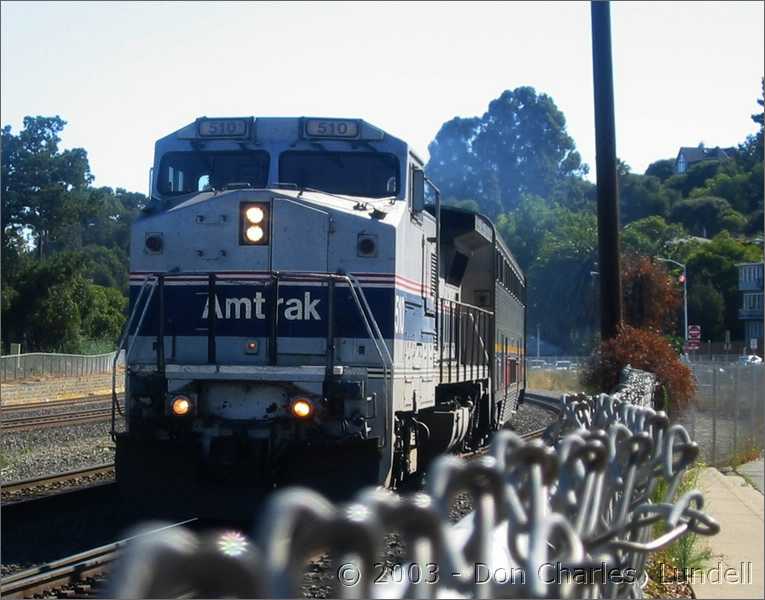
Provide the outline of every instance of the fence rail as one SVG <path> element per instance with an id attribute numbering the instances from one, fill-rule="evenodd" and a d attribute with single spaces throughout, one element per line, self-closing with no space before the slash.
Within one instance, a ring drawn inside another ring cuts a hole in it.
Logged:
<path id="1" fill-rule="evenodd" d="M 0 356 L 0 382 L 5 383 L 15 381 L 21 381 L 43 377 L 75 377 L 107 373 L 111 372 L 115 352 L 105 354 L 91 355 L 57 354 L 49 353 L 32 353 Z"/>

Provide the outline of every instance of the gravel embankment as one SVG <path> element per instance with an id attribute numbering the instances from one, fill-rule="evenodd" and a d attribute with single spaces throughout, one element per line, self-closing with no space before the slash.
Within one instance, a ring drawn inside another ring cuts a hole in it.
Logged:
<path id="1" fill-rule="evenodd" d="M 5 433 L 0 440 L 0 456 L 2 460 L 0 471 L 0 479 L 3 483 L 55 474 L 104 463 L 112 462 L 114 457 L 114 445 L 109 434 L 110 421 Z"/>
<path id="2" fill-rule="evenodd" d="M 532 404 L 527 401 L 521 405 L 519 409 L 510 422 L 513 430 L 520 434 L 527 433 L 547 426 L 557 419 L 557 415 L 538 406 Z"/>

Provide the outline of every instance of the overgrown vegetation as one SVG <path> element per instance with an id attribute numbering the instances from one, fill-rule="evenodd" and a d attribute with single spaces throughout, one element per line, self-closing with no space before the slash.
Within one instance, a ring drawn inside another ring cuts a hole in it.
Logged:
<path id="1" fill-rule="evenodd" d="M 117 189 L 92 187 L 93 178 L 85 149 L 60 150 L 60 135 L 66 123 L 60 117 L 25 117 L 23 129 L 15 135 L 7 125 L 2 131 L 2 318 L 3 344 L 21 341 L 24 351 L 52 351 L 79 353 L 112 351 L 124 321 L 127 301 L 129 227 L 146 201 L 144 195 Z"/>
<path id="2" fill-rule="evenodd" d="M 666 548 L 655 553 L 647 568 L 649 576 L 655 581 L 661 582 L 666 580 L 683 582 L 691 579 L 693 572 L 703 569 L 712 556 L 710 549 L 698 535 L 692 532 L 688 532 Z M 655 491 L 652 498 L 653 502 L 675 502 L 685 493 L 697 488 L 699 477 L 706 465 L 698 463 L 686 471 L 678 488 L 671 500 L 665 498 L 667 491 L 666 483 L 662 480 Z M 666 526 L 660 523 L 655 526 L 654 536 L 657 537 L 667 532 Z"/>
<path id="3" fill-rule="evenodd" d="M 602 342 L 592 354 L 582 375 L 582 382 L 591 392 L 612 390 L 618 384 L 620 371 L 628 364 L 635 368 L 651 372 L 656 376 L 661 387 L 665 390 L 669 404 L 666 408 L 670 411 L 682 410 L 692 400 L 695 389 L 692 373 L 688 367 L 680 361 L 679 356 L 668 339 L 656 330 L 648 328 L 641 329 L 624 324 L 616 337 Z"/>
<path id="4" fill-rule="evenodd" d="M 581 392 L 585 390 L 580 381 L 580 377 L 579 372 L 574 370 L 568 371 L 561 371 L 546 369 L 534 369 L 527 372 L 527 385 L 529 389 L 533 389 L 566 392 Z"/>
<path id="5" fill-rule="evenodd" d="M 489 214 L 528 276 L 529 324 L 539 323 L 543 339 L 554 347 L 551 354 L 588 354 L 595 344 L 599 313 L 595 187 L 583 177 L 588 171 L 566 129 L 566 119 L 551 97 L 526 86 L 503 92 L 481 117 L 457 117 L 444 124 L 430 147 L 429 175 L 442 190 L 445 201 Z M 759 128 L 723 160 L 707 160 L 693 164 L 684 174 L 675 173 L 674 158 L 658 159 L 643 174 L 633 173 L 625 162 L 619 164 L 620 207 L 624 256 L 664 257 L 688 264 L 688 303 L 690 323 L 701 325 L 705 339 L 722 340 L 727 329 L 733 340 L 743 339 L 742 323 L 738 320 L 737 262 L 762 260 L 762 250 L 752 243 L 763 234 L 763 99 L 756 99 L 761 109 L 751 118 Z M 682 338 L 681 320 L 662 323 L 662 332 Z M 679 269 L 670 268 L 671 285 L 680 291 Z M 678 305 L 671 308 L 679 315 Z"/>

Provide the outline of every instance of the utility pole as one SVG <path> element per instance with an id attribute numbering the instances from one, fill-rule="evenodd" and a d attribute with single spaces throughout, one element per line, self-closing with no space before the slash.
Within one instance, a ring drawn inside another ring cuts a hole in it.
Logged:
<path id="1" fill-rule="evenodd" d="M 537 351 L 536 356 L 537 354 L 537 358 L 540 358 L 540 325 L 541 324 L 537 323 L 537 330 L 536 339 Z"/>
<path id="2" fill-rule="evenodd" d="M 594 95 L 596 139 L 596 166 L 598 217 L 599 264 L 601 299 L 601 339 L 606 340 L 616 336 L 622 321 L 622 293 L 619 234 L 619 212 L 617 179 L 612 57 L 610 23 L 610 3 L 604 0 L 593 0 L 591 6 Z"/>

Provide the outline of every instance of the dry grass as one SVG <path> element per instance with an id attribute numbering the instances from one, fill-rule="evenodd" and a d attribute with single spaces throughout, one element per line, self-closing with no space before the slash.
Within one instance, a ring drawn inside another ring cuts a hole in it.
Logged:
<path id="1" fill-rule="evenodd" d="M 533 389 L 566 392 L 581 392 L 585 391 L 584 386 L 579 382 L 579 371 L 572 371 L 541 369 L 528 370 L 527 379 L 527 387 Z"/>

